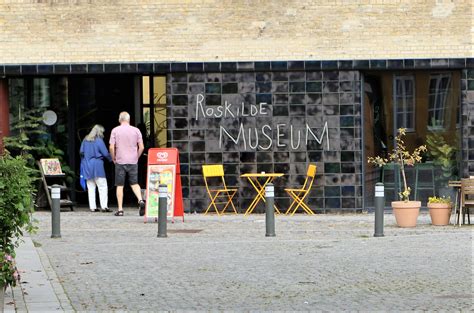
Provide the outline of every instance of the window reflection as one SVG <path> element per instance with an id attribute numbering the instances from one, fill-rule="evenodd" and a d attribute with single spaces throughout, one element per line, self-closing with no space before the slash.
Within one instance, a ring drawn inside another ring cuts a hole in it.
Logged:
<path id="1" fill-rule="evenodd" d="M 46 78 L 37 78 L 33 79 L 33 88 L 32 107 L 39 108 L 43 108 L 47 109 L 50 105 L 50 79 Z"/>
<path id="2" fill-rule="evenodd" d="M 429 196 L 453 196 L 447 185 L 448 180 L 456 180 L 460 172 L 460 130 L 459 126 L 460 96 L 460 71 L 414 71 L 409 73 L 379 72 L 370 72 L 365 74 L 366 85 L 364 107 L 364 117 L 365 125 L 364 129 L 365 151 L 366 156 L 385 156 L 387 152 L 394 149 L 394 131 L 402 126 L 410 130 L 405 137 L 405 143 L 409 151 L 420 145 L 427 145 L 428 151 L 423 155 L 422 163 L 406 168 L 407 180 L 412 189 L 411 197 L 425 204 Z M 386 168 L 384 172 L 378 168 L 365 165 L 366 206 L 371 207 L 373 203 L 373 188 L 376 182 L 381 181 L 387 182 L 385 196 L 386 204 L 398 199 L 397 191 L 399 187 L 395 173 Z M 379 117 L 381 111 L 383 119 Z"/>
<path id="3" fill-rule="evenodd" d="M 162 76 L 154 76 L 150 81 L 150 76 L 142 76 L 142 95 L 143 119 L 146 129 L 146 141 L 150 147 L 167 147 L 167 125 L 166 92 L 166 77 Z M 150 87 L 151 81 L 153 84 L 153 105 L 154 109 L 152 115 L 150 103 Z M 152 126 L 151 119 L 155 119 Z"/>
<path id="4" fill-rule="evenodd" d="M 430 74 L 429 96 L 428 117 L 428 128 L 431 130 L 441 130 L 447 127 L 446 121 L 449 121 L 449 110 L 447 110 L 447 103 L 448 95 L 450 91 L 451 79 L 451 74 Z"/>
<path id="5" fill-rule="evenodd" d="M 11 135 L 16 135 L 16 131 L 11 127 L 13 122 L 19 118 L 19 117 L 25 109 L 26 97 L 25 83 L 24 79 L 9 79 L 9 93 L 10 115 L 9 119 L 10 123 L 10 131 Z"/>
<path id="6" fill-rule="evenodd" d="M 397 129 L 402 127 L 407 129 L 407 131 L 414 131 L 415 115 L 415 91 L 414 93 L 415 85 L 415 80 L 413 75 L 407 76 L 395 76 L 395 104 L 397 112 Z"/>
<path id="7" fill-rule="evenodd" d="M 67 156 L 68 134 L 67 130 L 68 92 L 67 77 L 55 77 L 51 78 L 15 78 L 9 79 L 10 124 L 16 122 L 26 112 L 33 109 L 39 117 L 45 110 L 52 110 L 57 114 L 58 120 L 53 126 L 40 125 L 40 130 L 45 131 L 42 135 L 31 136 L 32 143 L 30 144 L 43 147 L 39 151 L 40 156 L 45 157 L 56 156 L 53 154 L 60 154 L 65 160 Z M 15 136 L 15 130 L 11 128 L 11 134 Z M 58 148 L 63 146 L 63 149 Z"/>

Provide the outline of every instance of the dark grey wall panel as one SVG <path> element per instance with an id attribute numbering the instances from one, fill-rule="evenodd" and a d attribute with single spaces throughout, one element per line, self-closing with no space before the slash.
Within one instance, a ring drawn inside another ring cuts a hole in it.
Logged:
<path id="1" fill-rule="evenodd" d="M 461 88 L 461 105 L 462 127 L 462 160 L 463 178 L 474 174 L 474 70 L 471 69 L 462 71 Z"/>
<path id="2" fill-rule="evenodd" d="M 180 149 L 181 172 L 186 201 L 191 212 L 205 210 L 209 202 L 205 191 L 201 168 L 203 164 L 224 164 L 226 179 L 230 185 L 240 187 L 236 203 L 242 213 L 256 194 L 253 188 L 239 175 L 250 172 L 283 172 L 285 176 L 275 180 L 276 204 L 285 211 L 290 202 L 283 188 L 301 186 L 309 163 L 314 163 L 318 166 L 316 181 L 309 198 L 309 205 L 316 211 L 354 210 L 362 208 L 361 141 L 361 111 L 360 76 L 358 71 L 305 71 L 239 72 L 228 68 L 229 72 L 181 73 L 168 74 L 167 79 L 169 123 L 169 144 Z M 303 64 L 291 64 L 290 68 L 300 69 Z M 264 212 L 261 204 L 256 211 Z M 275 63 L 273 67 L 283 66 Z"/>

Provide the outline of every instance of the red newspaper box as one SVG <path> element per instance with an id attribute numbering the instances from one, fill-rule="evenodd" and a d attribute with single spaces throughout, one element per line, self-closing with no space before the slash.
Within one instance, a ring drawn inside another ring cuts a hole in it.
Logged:
<path id="1" fill-rule="evenodd" d="M 167 216 L 172 218 L 174 222 L 174 217 L 180 216 L 184 219 L 184 212 L 180 174 L 179 153 L 177 148 L 150 148 L 148 151 L 147 174 L 146 195 L 145 223 L 149 217 L 150 218 L 158 219 L 158 188 L 160 184 L 167 185 L 168 191 L 167 212 Z"/>

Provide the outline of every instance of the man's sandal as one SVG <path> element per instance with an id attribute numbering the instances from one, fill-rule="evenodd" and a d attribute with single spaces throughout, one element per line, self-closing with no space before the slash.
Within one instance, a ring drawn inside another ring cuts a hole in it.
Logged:
<path id="1" fill-rule="evenodd" d="M 121 211 L 117 211 L 113 214 L 116 216 L 123 216 L 124 214 L 123 210 L 119 210 Z"/>

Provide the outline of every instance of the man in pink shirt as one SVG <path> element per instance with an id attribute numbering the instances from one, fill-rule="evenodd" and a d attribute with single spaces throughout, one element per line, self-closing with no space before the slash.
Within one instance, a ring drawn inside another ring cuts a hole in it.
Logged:
<path id="1" fill-rule="evenodd" d="M 116 193 L 118 205 L 118 209 L 114 215 L 117 216 L 123 216 L 123 190 L 127 173 L 129 182 L 134 193 L 138 200 L 139 212 L 141 216 L 144 214 L 145 204 L 142 198 L 141 189 L 138 183 L 138 160 L 144 150 L 144 146 L 141 133 L 139 129 L 130 125 L 130 115 L 126 112 L 120 112 L 119 119 L 120 126 L 115 127 L 112 131 L 109 142 L 110 146 L 109 147 L 112 159 L 115 164 L 115 177 Z"/>

